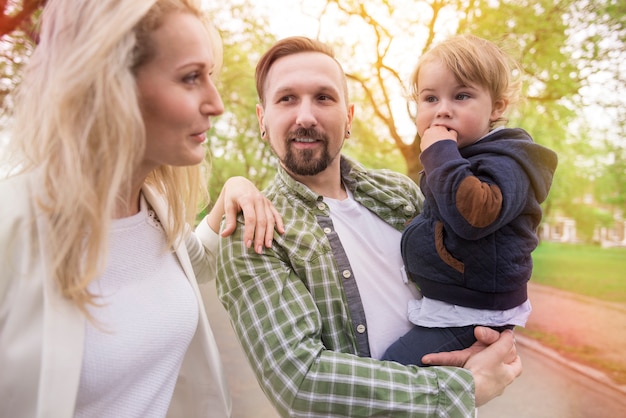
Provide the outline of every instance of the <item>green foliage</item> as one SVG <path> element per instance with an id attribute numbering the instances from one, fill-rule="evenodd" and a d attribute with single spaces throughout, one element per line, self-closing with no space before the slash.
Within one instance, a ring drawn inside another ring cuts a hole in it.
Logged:
<path id="1" fill-rule="evenodd" d="M 559 164 L 551 192 L 544 206 L 547 214 L 556 208 L 562 213 L 584 223 L 583 228 L 591 229 L 602 222 L 606 212 L 580 207 L 589 196 L 596 197 L 591 205 L 607 201 L 607 195 L 598 196 L 594 191 L 601 174 L 605 192 L 616 202 L 622 201 L 625 178 L 612 173 L 624 173 L 618 162 L 619 146 L 611 151 L 616 157 L 611 163 L 601 158 L 606 149 L 597 143 L 603 135 L 623 143 L 626 111 L 623 95 L 589 95 L 590 89 L 597 89 L 598 80 L 603 80 L 610 91 L 622 91 L 626 82 L 623 75 L 626 32 L 624 28 L 626 5 L 618 0 L 489 0 L 436 2 L 415 0 L 409 8 L 403 1 L 358 2 L 345 0 L 326 0 L 327 11 L 338 11 L 344 15 L 343 23 L 359 24 L 362 35 L 356 39 L 343 39 L 341 49 L 370 62 L 358 67 L 348 60 L 348 72 L 360 90 L 364 106 L 370 108 L 372 117 L 366 122 L 382 141 L 380 146 L 384 148 L 389 137 L 403 154 L 409 175 L 413 175 L 422 168 L 419 162 L 419 136 L 411 143 L 404 142 L 398 133 L 398 118 L 390 108 L 390 99 L 406 89 L 406 76 L 418 57 L 433 44 L 453 34 L 470 32 L 499 43 L 520 63 L 522 86 L 522 99 L 509 115 L 509 126 L 518 126 L 527 130 L 537 142 L 554 150 L 559 155 Z M 609 107 L 618 123 L 601 133 L 584 119 L 583 110 L 594 104 L 601 107 Z M 404 52 L 403 64 L 393 64 L 398 49 Z M 406 38 L 414 40 L 408 48 L 398 42 Z M 408 109 L 411 118 L 414 110 L 410 105 Z"/>
<path id="2" fill-rule="evenodd" d="M 594 206 L 582 204 L 572 205 L 568 214 L 571 217 L 576 221 L 576 229 L 577 237 L 587 243 L 592 243 L 594 238 L 594 232 L 597 226 L 609 226 L 613 224 L 613 214 Z"/>
<path id="3" fill-rule="evenodd" d="M 626 214 L 626 142 L 619 144 L 614 142 L 607 141 L 603 142 L 604 150 L 605 161 L 599 162 L 594 166 L 598 169 L 594 184 L 594 190 L 597 201 L 619 213 Z"/>
<path id="4" fill-rule="evenodd" d="M 387 130 L 378 128 L 377 124 L 370 123 L 375 118 L 370 107 L 362 107 L 357 105 L 355 108 L 355 115 L 352 125 L 352 134 L 350 138 L 346 140 L 343 150 L 345 154 L 355 159 L 367 167 L 376 169 L 385 168 L 400 172 L 406 173 L 406 161 L 392 139 L 390 138 Z M 353 94 L 352 100 L 362 104 L 363 99 L 355 99 Z"/>
<path id="5" fill-rule="evenodd" d="M 537 283 L 610 302 L 626 303 L 626 248 L 602 248 L 598 246 L 554 243 L 543 241 L 533 253 L 534 266 L 532 280 Z"/>
<path id="6" fill-rule="evenodd" d="M 385 141 L 364 122 L 359 119 L 354 122 L 352 132 L 351 138 L 346 141 L 342 152 L 355 159 L 367 167 L 377 169 L 384 168 L 391 169 L 398 172 L 406 173 L 406 163 L 399 150 L 391 140 Z"/>
<path id="7" fill-rule="evenodd" d="M 626 108 L 623 95 L 582 95 L 600 84 L 614 92 L 623 91 L 626 81 L 623 69 L 626 47 L 626 2 L 619 0 L 480 0 L 429 1 L 375 0 L 367 2 L 348 0 L 317 0 L 320 9 L 318 38 L 333 44 L 350 80 L 352 97 L 358 106 L 351 136 L 344 151 L 370 167 L 386 167 L 405 172 L 415 178 L 421 167 L 419 160 L 419 138 L 412 126 L 402 121 L 414 119 L 414 106 L 396 106 L 407 90 L 408 76 L 421 54 L 433 44 L 455 33 L 470 32 L 499 42 L 521 63 L 524 98 L 510 115 L 510 126 L 519 126 L 529 131 L 536 141 L 555 150 L 559 156 L 559 165 L 548 201 L 544 205 L 547 214 L 554 211 L 576 218 L 584 234 L 590 236 L 593 225 L 604 223 L 605 214 L 626 212 Z M 274 176 L 275 163 L 268 145 L 260 137 L 255 112 L 257 100 L 254 82 L 254 68 L 259 57 L 276 39 L 269 31 L 269 17 L 260 15 L 253 0 L 208 3 L 209 13 L 222 33 L 225 54 L 224 65 L 218 84 L 227 112 L 214 120 L 209 142 L 213 166 L 210 188 L 215 197 L 225 180 L 232 175 L 246 175 L 262 188 Z M 0 40 L 0 98 L 4 113 L 10 113 L 11 93 L 19 82 L 23 64 L 28 58 L 33 34 L 30 17 L 25 16 L 19 30 Z M 583 110 L 596 105 L 616 122 L 600 129 L 591 122 L 582 120 Z M 31 0 L 22 4 L 41 5 L 46 1 Z M 602 205 L 604 211 L 589 209 L 593 205 Z M 350 26 L 350 31 L 339 31 L 342 26 Z"/>
<path id="8" fill-rule="evenodd" d="M 569 133 L 571 121 L 577 116 L 572 103 L 577 96 L 581 87 L 576 61 L 571 59 L 571 53 L 568 48 L 568 22 L 564 19 L 570 7 L 570 1 L 539 0 L 535 1 L 502 0 L 497 2 L 481 2 L 480 13 L 472 13 L 461 23 L 461 30 L 496 41 L 518 62 L 521 69 L 522 97 L 510 114 L 509 126 L 519 126 L 528 131 L 537 142 L 555 151 L 559 157 L 559 163 L 548 200 L 545 206 L 547 215 L 554 205 L 571 216 L 573 196 L 580 196 L 580 173 L 576 168 L 577 145 L 582 138 L 575 138 Z"/>
<path id="9" fill-rule="evenodd" d="M 24 67 L 33 49 L 33 43 L 31 39 L 22 32 L 17 31 L 5 36 L 0 39 L 0 115 L 5 116 L 9 116 L 13 108 L 13 93 L 21 81 Z"/>
<path id="10" fill-rule="evenodd" d="M 261 54 L 275 42 L 275 38 L 266 32 L 268 25 L 267 19 L 250 12 L 255 7 L 247 0 L 236 2 L 214 4 L 210 12 L 214 16 L 214 21 L 232 23 L 220 27 L 224 45 L 224 61 L 217 85 L 225 105 L 225 114 L 215 119 L 209 142 L 212 157 L 212 177 L 209 185 L 211 196 L 217 196 L 224 182 L 230 177 L 237 175 L 245 176 L 254 182 L 259 188 L 263 188 L 273 177 L 275 170 L 271 151 L 267 143 L 261 140 L 255 111 L 255 107 L 258 102 L 255 85 L 254 74 L 256 63 Z"/>
<path id="11" fill-rule="evenodd" d="M 35 22 L 41 14 L 41 9 L 46 2 L 45 0 L 24 0 L 21 5 L 14 2 L 2 2 L 0 21 L 0 117 L 10 117 L 13 107 L 13 94 L 16 88 L 21 83 L 23 69 L 31 54 L 34 46 L 34 40 L 37 35 Z"/>

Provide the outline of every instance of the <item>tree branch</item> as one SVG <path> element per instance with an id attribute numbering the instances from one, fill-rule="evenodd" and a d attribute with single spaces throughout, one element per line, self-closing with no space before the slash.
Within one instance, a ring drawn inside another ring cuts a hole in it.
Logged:
<path id="1" fill-rule="evenodd" d="M 7 0 L 1 0 L 0 5 L 2 8 L 2 14 L 0 17 L 0 38 L 11 33 L 20 27 L 31 18 L 34 12 L 39 8 L 44 6 L 47 0 L 24 0 L 22 9 L 16 15 L 8 15 L 7 12 L 8 12 L 7 8 L 9 5 Z"/>

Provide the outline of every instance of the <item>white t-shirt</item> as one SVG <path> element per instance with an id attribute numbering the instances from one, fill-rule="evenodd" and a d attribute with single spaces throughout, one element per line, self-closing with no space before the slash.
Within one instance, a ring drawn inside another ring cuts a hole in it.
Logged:
<path id="1" fill-rule="evenodd" d="M 409 301 L 415 299 L 418 294 L 414 284 L 403 281 L 403 264 L 400 251 L 401 232 L 386 223 L 372 212 L 354 200 L 352 194 L 348 191 L 348 198 L 341 201 L 328 198 L 324 198 L 330 209 L 330 215 L 335 229 L 341 241 L 354 273 L 363 305 L 367 322 L 371 358 L 380 359 L 390 345 L 411 329 L 412 325 L 408 320 L 406 308 Z"/>

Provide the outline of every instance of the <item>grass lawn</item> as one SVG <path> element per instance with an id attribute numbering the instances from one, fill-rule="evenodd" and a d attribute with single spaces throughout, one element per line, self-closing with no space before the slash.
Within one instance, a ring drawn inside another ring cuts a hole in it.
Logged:
<path id="1" fill-rule="evenodd" d="M 577 244 L 567 244 L 547 242 L 542 242 L 533 253 L 534 264 L 532 281 L 541 284 L 610 302 L 626 303 L 626 248 L 602 248 L 598 246 Z"/>

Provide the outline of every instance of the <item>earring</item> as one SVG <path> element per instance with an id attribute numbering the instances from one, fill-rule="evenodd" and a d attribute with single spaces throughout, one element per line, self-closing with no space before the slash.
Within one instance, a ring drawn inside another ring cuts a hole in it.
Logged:
<path id="1" fill-rule="evenodd" d="M 349 136 L 351 135 L 351 131 L 349 130 L 348 129 L 346 133 L 348 137 Z"/>
<path id="2" fill-rule="evenodd" d="M 262 131 L 261 133 L 261 137 L 264 138 L 266 134 L 266 131 Z"/>

